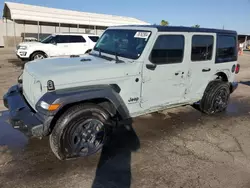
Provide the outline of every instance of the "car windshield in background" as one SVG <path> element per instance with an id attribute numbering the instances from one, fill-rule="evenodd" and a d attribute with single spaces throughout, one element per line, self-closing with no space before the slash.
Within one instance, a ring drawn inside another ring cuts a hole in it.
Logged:
<path id="1" fill-rule="evenodd" d="M 99 37 L 97 36 L 87 36 L 89 37 L 91 41 L 96 42 L 98 41 Z"/>
<path id="2" fill-rule="evenodd" d="M 99 51 L 106 53 L 123 57 L 133 59 L 138 59 L 142 53 L 148 41 L 151 34 L 151 32 L 149 31 L 134 30 L 114 29 L 108 29 L 110 30 L 106 30 L 102 36 L 98 41 L 94 48 L 94 50 Z"/>

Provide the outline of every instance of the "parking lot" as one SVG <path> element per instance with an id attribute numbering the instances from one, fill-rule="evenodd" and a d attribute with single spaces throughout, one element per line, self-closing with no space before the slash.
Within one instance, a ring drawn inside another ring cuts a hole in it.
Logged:
<path id="1" fill-rule="evenodd" d="M 28 139 L 21 133 L 11 128 L 6 121 L 8 116 L 1 99 L 0 104 L 1 115 L 0 120 L 0 187 L 6 188 L 39 187 L 66 187 L 71 188 L 106 187 L 111 188 L 115 187 L 124 188 L 133 187 L 148 188 L 157 187 L 168 188 L 194 188 L 198 187 L 207 188 L 211 187 L 230 188 L 250 188 L 250 69 L 250 53 L 247 52 L 239 58 L 241 69 L 237 79 L 240 83 L 238 88 L 232 96 L 227 112 L 213 116 L 207 116 L 190 107 L 183 107 L 169 110 L 159 113 L 155 113 L 134 119 L 133 130 L 129 131 L 121 128 L 115 132 L 108 145 L 104 147 L 102 152 L 88 158 L 66 161 L 60 161 L 54 156 L 49 147 L 48 139 Z M 0 96 L 4 94 L 10 86 L 16 83 L 17 78 L 21 72 L 23 64 L 16 59 L 11 50 L 4 50 L 0 49 Z"/>

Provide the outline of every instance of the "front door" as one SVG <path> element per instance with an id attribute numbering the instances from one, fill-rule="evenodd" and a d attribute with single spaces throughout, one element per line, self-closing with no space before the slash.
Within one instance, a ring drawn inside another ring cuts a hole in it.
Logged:
<path id="1" fill-rule="evenodd" d="M 166 34 L 159 34 L 151 52 L 149 59 L 144 62 L 143 69 L 142 97 L 141 106 L 144 108 L 159 108 L 160 106 L 173 105 L 171 104 L 182 103 L 185 99 L 184 97 L 185 93 L 187 80 L 186 78 L 188 74 L 187 54 L 188 54 L 187 48 L 188 44 L 187 43 L 186 34 L 172 33 L 168 33 Z"/>
<path id="2" fill-rule="evenodd" d="M 70 42 L 69 44 L 69 36 L 67 35 L 59 35 L 55 36 L 55 37 L 52 42 L 53 46 L 51 50 L 49 51 L 51 51 L 50 55 L 51 57 L 64 56 L 70 55 L 69 46 Z"/>

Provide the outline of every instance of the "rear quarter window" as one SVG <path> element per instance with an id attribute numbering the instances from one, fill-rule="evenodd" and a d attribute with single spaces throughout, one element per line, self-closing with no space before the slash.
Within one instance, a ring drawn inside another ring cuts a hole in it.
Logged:
<path id="1" fill-rule="evenodd" d="M 217 41 L 216 58 L 216 63 L 223 63 L 228 62 L 237 61 L 237 41 L 235 36 L 225 35 L 218 35 L 217 37 Z"/>

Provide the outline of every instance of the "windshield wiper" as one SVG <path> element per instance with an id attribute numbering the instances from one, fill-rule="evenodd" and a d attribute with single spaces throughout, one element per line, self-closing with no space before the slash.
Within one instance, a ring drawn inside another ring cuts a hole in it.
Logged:
<path id="1" fill-rule="evenodd" d="M 118 58 L 118 54 L 119 53 L 115 52 L 115 57 L 116 63 L 123 63 L 125 61 L 123 61 Z"/>
<path id="2" fill-rule="evenodd" d="M 99 54 L 97 54 L 93 53 L 93 52 L 88 55 L 90 55 L 94 56 L 105 59 L 109 61 L 113 61 L 111 60 L 115 59 L 101 54 L 102 50 L 99 48 L 97 49 L 95 49 L 99 51 Z"/>

